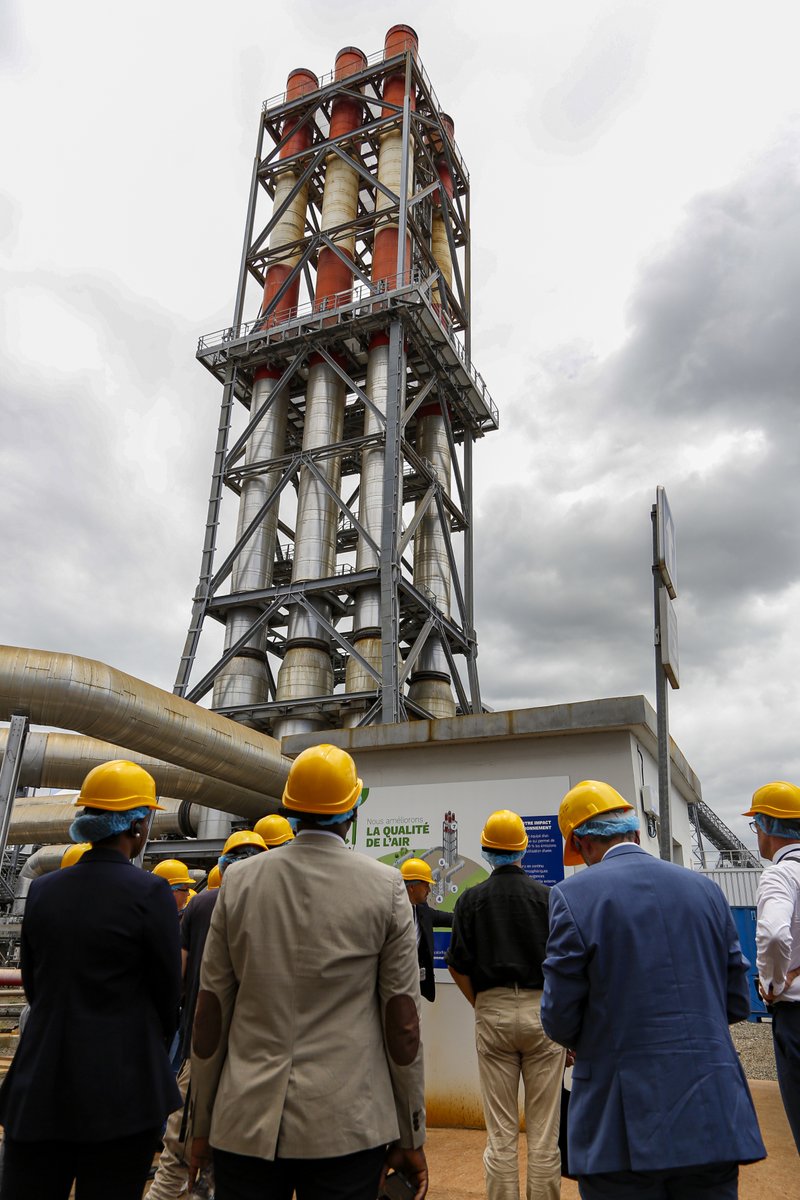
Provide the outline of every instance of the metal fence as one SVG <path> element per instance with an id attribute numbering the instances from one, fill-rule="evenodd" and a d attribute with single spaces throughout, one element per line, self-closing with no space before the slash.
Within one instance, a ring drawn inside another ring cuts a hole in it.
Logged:
<path id="1" fill-rule="evenodd" d="M 725 868 L 706 869 L 700 872 L 718 884 L 732 907 L 755 907 L 757 890 L 762 874 L 762 870 L 747 868 Z"/>

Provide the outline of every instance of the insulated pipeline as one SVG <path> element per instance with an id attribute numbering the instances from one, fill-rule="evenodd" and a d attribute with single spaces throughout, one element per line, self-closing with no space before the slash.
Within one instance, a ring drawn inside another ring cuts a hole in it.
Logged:
<path id="1" fill-rule="evenodd" d="M 387 333 L 379 332 L 372 336 L 369 349 L 365 390 L 375 410 L 364 409 L 364 434 L 369 437 L 383 434 L 389 402 L 389 347 Z M 377 546 L 381 547 L 385 458 L 384 444 L 378 444 L 362 451 L 359 503 L 359 520 Z M 375 200 L 376 214 L 387 213 L 377 221 L 372 266 L 372 282 L 394 287 L 397 281 L 399 216 L 394 202 L 378 189 Z M 382 669 L 381 614 L 380 584 L 371 584 L 359 589 L 356 597 L 353 624 L 353 641 L 361 656 L 380 673 Z M 400 196 L 402 181 L 403 129 L 398 125 L 381 135 L 377 168 L 378 180 L 395 196 Z M 417 56 L 418 40 L 415 31 L 408 25 L 396 25 L 389 29 L 385 38 L 384 58 L 388 60 L 405 51 Z M 395 116 L 395 106 L 402 108 L 405 100 L 405 67 L 388 76 L 384 83 L 382 117 Z M 349 657 L 346 670 L 346 692 L 370 691 L 376 687 L 375 677 L 356 659 Z M 378 567 L 380 557 L 360 534 L 357 545 L 357 570 Z M 351 709 L 344 717 L 344 724 L 357 724 L 362 712 Z M 410 238 L 406 238 L 405 269 L 410 267 Z M 410 109 L 415 109 L 416 95 L 413 84 L 409 95 Z M 411 194 L 413 183 L 410 171 L 406 191 Z M 399 504 L 402 504 L 402 481 L 398 481 Z"/>
<path id="2" fill-rule="evenodd" d="M 450 616 L 451 590 L 451 571 L 445 532 L 436 506 L 430 502 L 419 521 L 414 539 L 414 581 L 419 590 L 432 599 L 443 615 Z M 455 704 L 452 693 L 449 665 L 439 636 L 431 633 L 418 657 L 410 682 L 409 697 L 436 718 L 449 717 L 455 715 Z M 450 494 L 452 462 L 444 412 L 437 403 L 421 409 L 417 422 L 416 447 L 420 456 L 431 464 L 434 476 L 445 496 Z M 447 230 L 448 215 L 440 192 L 435 197 L 433 213 L 431 250 L 443 278 L 449 287 L 452 281 L 453 265 Z M 453 180 L 444 149 L 440 142 L 436 165 L 443 191 L 448 198 L 453 196 Z M 452 140 L 454 129 L 452 119 L 442 113 L 441 119 L 447 136 Z M 441 304 L 443 297 L 438 283 L 434 289 L 435 303 Z"/>
<path id="3" fill-rule="evenodd" d="M 301 257 L 298 245 L 305 233 L 308 198 L 307 182 L 289 199 L 303 172 L 302 162 L 287 167 L 277 175 L 273 210 L 276 214 L 286 205 L 271 232 L 263 302 L 264 312 L 276 298 L 284 285 L 288 284 L 273 313 L 266 318 L 269 326 L 296 314 L 300 284 L 299 275 L 287 284 Z M 268 404 L 269 406 L 248 440 L 245 450 L 245 466 L 249 468 L 279 458 L 284 452 L 288 399 L 286 388 L 273 395 L 281 373 L 264 366 L 255 371 L 250 401 L 251 416 Z M 266 630 L 262 628 L 248 640 L 240 652 L 222 668 L 214 682 L 213 705 L 215 709 L 263 704 L 268 698 L 266 659 Z M 277 499 L 234 561 L 231 576 L 231 592 L 264 589 L 272 584 L 279 506 Z M 278 482 L 279 471 L 255 471 L 247 474 L 243 480 L 238 513 L 237 541 L 251 523 Z M 278 156 L 280 161 L 293 159 L 311 147 L 312 123 L 304 121 L 305 113 L 302 109 L 289 116 L 281 129 L 285 140 Z M 225 650 L 239 641 L 258 618 L 259 608 L 232 609 L 226 621 Z M 286 94 L 287 102 L 295 101 L 319 88 L 315 73 L 302 68 L 289 73 Z"/>
<path id="4" fill-rule="evenodd" d="M 140 753 L 128 747 L 72 733 L 54 732 L 28 732 L 22 758 L 19 781 L 20 787 L 71 789 L 79 790 L 87 773 L 98 765 L 113 759 L 122 758 L 136 763 L 153 775 L 159 795 L 170 796 L 205 807 L 220 809 L 250 819 L 256 819 L 275 808 L 275 798 Z M 0 758 L 4 754 L 8 736 L 7 729 L 0 729 Z"/>
<path id="5" fill-rule="evenodd" d="M 290 764 L 274 739 L 243 726 L 105 664 L 78 656 L 3 645 L 0 649 L 0 720 L 9 720 L 14 713 L 25 713 L 32 723 L 71 729 L 117 743 L 275 799 L 281 796 Z"/>
<path id="6" fill-rule="evenodd" d="M 341 460 L 338 455 L 316 460 L 316 471 L 304 466 L 299 479 L 292 582 L 332 577 L 336 573 L 338 508 L 332 496 L 340 494 Z M 326 245 L 319 252 L 314 306 L 322 312 L 351 299 L 355 237 L 350 227 L 358 214 L 359 174 L 336 153 L 327 156 L 320 229 L 335 238 L 338 252 Z M 331 694 L 334 686 L 329 635 L 314 613 L 330 621 L 330 605 L 316 600 L 312 613 L 297 604 L 290 609 L 286 650 L 277 681 L 277 699 L 294 703 L 307 697 Z M 310 361 L 302 449 L 307 452 L 338 443 L 343 437 L 346 385 L 332 364 L 318 357 Z M 330 139 L 344 138 L 363 124 L 363 105 L 355 96 L 342 94 L 332 101 Z M 273 730 L 278 737 L 319 728 L 323 722 L 321 716 L 297 711 L 294 716 L 276 719 Z M 355 47 L 347 47 L 337 54 L 334 76 L 339 82 L 365 68 L 367 58 Z"/>

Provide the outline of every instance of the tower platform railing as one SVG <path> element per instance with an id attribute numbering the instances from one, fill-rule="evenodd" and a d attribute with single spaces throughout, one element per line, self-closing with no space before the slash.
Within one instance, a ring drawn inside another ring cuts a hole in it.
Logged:
<path id="1" fill-rule="evenodd" d="M 493 429 L 499 428 L 499 413 L 482 376 L 472 363 L 463 344 L 457 337 L 442 308 L 433 298 L 436 276 L 423 279 L 420 272 L 413 270 L 374 284 L 357 284 L 353 288 L 330 297 L 322 305 L 312 301 L 270 316 L 268 324 L 261 318 L 212 332 L 198 338 L 197 358 L 219 357 L 220 353 L 235 347 L 239 350 L 250 351 L 255 340 L 268 344 L 280 341 L 299 339 L 311 333 L 331 328 L 333 324 L 344 325 L 360 317 L 368 317 L 404 300 L 421 301 L 431 317 L 446 337 L 450 347 L 456 354 L 473 385 Z"/>

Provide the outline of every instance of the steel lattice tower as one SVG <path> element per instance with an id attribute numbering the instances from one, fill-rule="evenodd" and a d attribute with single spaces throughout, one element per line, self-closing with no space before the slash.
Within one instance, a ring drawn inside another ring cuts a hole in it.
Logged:
<path id="1" fill-rule="evenodd" d="M 309 70 L 292 71 L 286 93 L 262 106 L 232 327 L 200 339 L 197 357 L 222 385 L 222 400 L 200 577 L 174 691 L 197 702 L 213 689 L 213 709 L 279 736 L 292 732 L 481 711 L 473 614 L 472 507 L 472 441 L 497 427 L 497 411 L 470 359 L 470 263 L 469 176 L 453 138 L 453 123 L 440 107 L 418 57 L 416 34 L 405 25 L 388 32 L 384 51 L 369 59 L 351 46 L 340 52 L 332 75 L 320 81 Z M 225 625 L 224 653 L 202 679 L 190 681 L 199 641 L 209 616 Z M 236 542 L 219 555 L 217 537 L 225 492 L 239 496 Z M 261 299 L 257 317 L 243 324 L 254 285 Z"/>

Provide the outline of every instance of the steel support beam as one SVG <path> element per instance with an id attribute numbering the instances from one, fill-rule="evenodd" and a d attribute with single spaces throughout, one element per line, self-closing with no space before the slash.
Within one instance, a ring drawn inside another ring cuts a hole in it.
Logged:
<path id="1" fill-rule="evenodd" d="M 398 668 L 399 586 L 400 566 L 399 540 L 402 499 L 402 471 L 400 431 L 405 390 L 405 362 L 402 323 L 398 319 L 390 325 L 385 463 L 384 462 L 380 576 L 381 582 L 381 622 L 382 656 L 381 723 L 398 723 L 403 717 Z"/>
<path id="2" fill-rule="evenodd" d="M 27 715 L 21 714 L 13 714 L 10 721 L 8 736 L 0 772 L 0 862 L 6 847 L 11 816 L 18 786 L 23 754 L 28 733 L 29 723 Z"/>

